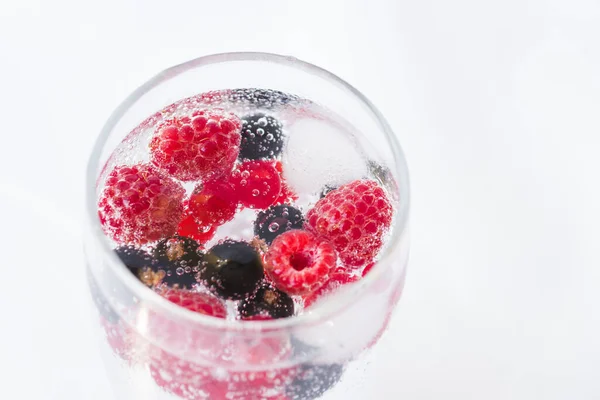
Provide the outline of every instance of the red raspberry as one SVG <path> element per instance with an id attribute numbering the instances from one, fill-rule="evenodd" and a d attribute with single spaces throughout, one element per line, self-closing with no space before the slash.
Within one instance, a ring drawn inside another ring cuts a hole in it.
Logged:
<path id="1" fill-rule="evenodd" d="M 264 160 L 252 160 L 241 163 L 230 177 L 230 181 L 235 190 L 235 197 L 239 202 L 243 206 L 255 209 L 265 209 L 274 204 L 281 192 L 282 183 L 280 174 L 272 161 Z"/>
<path id="2" fill-rule="evenodd" d="M 283 166 L 280 161 L 276 161 L 274 165 L 280 175 L 281 179 L 281 189 L 280 194 L 274 203 L 275 205 L 286 204 L 291 204 L 298 199 L 298 195 L 289 187 L 283 178 Z"/>
<path id="3" fill-rule="evenodd" d="M 169 393 L 173 394 L 183 399 L 190 400 L 210 399 L 211 394 L 216 394 L 218 399 L 222 391 L 222 383 L 216 381 L 212 378 L 211 371 L 208 367 L 188 362 L 163 351 L 158 350 L 158 355 L 152 358 L 149 367 L 150 374 L 157 385 Z"/>
<path id="4" fill-rule="evenodd" d="M 314 206 L 307 214 L 307 229 L 333 243 L 342 261 L 346 267 L 353 268 L 361 267 L 372 260 L 381 248 L 383 235 L 390 226 L 393 212 L 391 203 L 384 191 L 375 181 L 367 180 L 357 180 L 331 191 Z"/>
<path id="5" fill-rule="evenodd" d="M 286 383 L 290 382 L 293 375 L 287 372 L 283 374 L 280 370 L 264 372 L 264 375 L 270 378 L 256 380 L 248 378 L 262 373 L 260 372 L 249 372 L 246 376 L 242 376 L 238 373 L 230 374 L 228 380 L 218 380 L 212 374 L 211 368 L 188 362 L 164 353 L 160 358 L 156 358 L 150 364 L 150 373 L 157 385 L 168 392 L 186 400 L 220 399 L 243 400 L 280 400 L 287 399 L 275 391 L 282 391 Z"/>
<path id="6" fill-rule="evenodd" d="M 197 241 L 202 244 L 208 242 L 214 235 L 218 226 L 210 225 L 205 225 L 201 223 L 192 215 L 187 211 L 186 212 L 177 229 L 177 234 L 181 236 L 189 237 Z M 187 210 L 187 208 L 187 201 L 185 204 Z"/>
<path id="7" fill-rule="evenodd" d="M 235 215 L 237 208 L 237 203 L 234 199 L 234 195 L 233 188 L 229 182 L 220 180 L 221 181 L 211 181 L 197 187 L 190 196 L 189 200 L 185 202 L 185 216 L 179 224 L 178 232 L 180 235 L 190 237 L 202 243 L 206 242 L 212 238 L 217 228 L 224 223 L 230 221 Z"/>
<path id="8" fill-rule="evenodd" d="M 290 230 L 275 238 L 266 255 L 266 263 L 265 270 L 276 286 L 281 290 L 292 295 L 300 295 L 309 293 L 318 289 L 328 280 L 331 270 L 335 267 L 337 258 L 333 245 L 327 241 L 303 230 Z"/>
<path id="9" fill-rule="evenodd" d="M 147 329 L 151 337 L 159 337 L 163 343 L 172 343 L 177 344 L 179 351 L 193 352 L 204 357 L 218 358 L 222 352 L 221 335 L 218 331 L 213 331 L 202 329 L 195 329 L 170 318 L 164 314 L 151 311 L 148 316 Z M 161 287 L 157 293 L 167 300 L 192 312 L 221 319 L 225 319 L 227 315 L 227 310 L 225 305 L 221 300 L 210 294 L 186 290 Z"/>
<path id="10" fill-rule="evenodd" d="M 215 297 L 209 294 L 185 290 L 167 288 L 159 292 L 160 295 L 171 302 L 194 312 L 219 318 L 226 318 L 227 314 L 226 308 L 222 301 Z"/>
<path id="11" fill-rule="evenodd" d="M 213 178 L 230 172 L 238 156 L 241 139 L 241 122 L 234 114 L 218 109 L 195 111 L 191 117 L 185 116 L 169 119 L 157 127 L 155 134 L 150 143 L 151 157 L 153 164 L 180 180 L 187 181 Z"/>
<path id="12" fill-rule="evenodd" d="M 364 277 L 370 272 L 375 265 L 375 262 L 371 262 L 366 266 L 362 272 L 361 276 Z"/>
<path id="13" fill-rule="evenodd" d="M 159 349 L 150 360 L 150 373 L 157 384 L 165 390 L 182 398 L 191 400 L 208 399 L 224 399 L 247 400 L 270 399 L 274 393 L 281 392 L 285 386 L 295 376 L 296 370 L 291 368 L 273 370 L 271 369 L 244 371 L 228 371 L 227 376 L 219 379 L 212 374 L 214 367 L 188 362 Z M 289 338 L 264 337 L 258 340 L 238 336 L 227 339 L 222 335 L 208 336 L 202 335 L 193 346 L 206 345 L 206 341 L 212 342 L 210 346 L 214 351 L 210 354 L 221 353 L 220 363 L 235 358 L 231 365 L 239 368 L 239 365 L 268 365 L 290 357 L 292 350 Z M 223 367 L 228 370 L 226 362 Z"/>
<path id="14" fill-rule="evenodd" d="M 315 301 L 324 296 L 332 293 L 338 289 L 342 286 L 347 284 L 356 282 L 360 280 L 360 277 L 348 274 L 347 270 L 341 268 L 337 268 L 330 276 L 329 280 L 320 288 L 314 292 L 310 294 L 304 298 L 304 305 L 306 309 L 316 302 Z"/>
<path id="15" fill-rule="evenodd" d="M 233 356 L 238 364 L 253 366 L 263 366 L 260 370 L 242 371 L 232 371 L 229 378 L 230 384 L 230 391 L 249 394 L 282 388 L 291 381 L 296 372 L 295 368 L 283 368 L 275 369 L 266 367 L 270 364 L 287 359 L 291 356 L 292 352 L 291 344 L 289 338 L 275 337 L 263 337 L 257 340 L 249 338 L 235 338 L 229 351 Z"/>
<path id="16" fill-rule="evenodd" d="M 115 167 L 106 180 L 105 187 L 99 201 L 99 217 L 105 233 L 118 242 L 124 243 L 145 244 L 174 234 L 183 212 L 182 200 L 185 192 L 182 186 L 148 164 L 140 164 L 132 166 L 121 166 Z"/>

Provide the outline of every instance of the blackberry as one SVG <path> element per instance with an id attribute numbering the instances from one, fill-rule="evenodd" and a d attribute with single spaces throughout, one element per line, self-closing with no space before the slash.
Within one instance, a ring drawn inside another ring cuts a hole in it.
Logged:
<path id="1" fill-rule="evenodd" d="M 243 103 L 252 105 L 258 108 L 265 108 L 269 109 L 284 105 L 298 99 L 296 96 L 288 95 L 280 91 L 267 89 L 245 88 L 247 89 L 235 89 L 230 91 L 229 100 L 235 103 Z"/>
<path id="2" fill-rule="evenodd" d="M 338 186 L 330 185 L 331 184 L 326 184 L 321 191 L 319 197 L 321 199 L 325 197 L 328 193 L 338 188 Z"/>
<path id="3" fill-rule="evenodd" d="M 285 391 L 290 400 L 313 400 L 320 397 L 331 388 L 338 383 L 342 376 L 345 368 L 339 364 L 320 365 L 304 364 L 299 367 L 299 370 L 293 381 L 286 387 Z"/>
<path id="4" fill-rule="evenodd" d="M 241 302 L 238 307 L 238 311 L 242 319 L 246 319 L 257 316 L 267 316 L 274 319 L 290 317 L 294 314 L 294 303 L 291 297 L 285 293 L 273 287 L 269 283 L 265 283 L 259 287 L 255 293 Z"/>
<path id="5" fill-rule="evenodd" d="M 389 183 L 394 182 L 393 176 L 390 170 L 385 166 L 373 160 L 369 160 L 367 163 L 369 172 L 372 176 L 376 178 L 379 182 L 385 186 L 391 184 Z"/>
<path id="6" fill-rule="evenodd" d="M 290 341 L 292 348 L 292 353 L 295 358 L 302 359 L 302 358 L 306 359 L 310 357 L 314 357 L 318 353 L 319 349 L 318 347 L 308 344 L 298 338 L 294 335 L 291 335 Z"/>
<path id="7" fill-rule="evenodd" d="M 270 245 L 276 237 L 287 231 L 295 229 L 302 229 L 304 224 L 304 218 L 300 210 L 288 205 L 282 205 L 272 206 L 266 210 L 259 213 L 254 224 L 254 233 L 260 238 Z"/>
<path id="8" fill-rule="evenodd" d="M 213 246 L 207 253 L 203 255 L 200 267 L 199 277 L 206 285 L 209 289 L 225 299 L 240 300 L 256 290 L 257 285 L 261 282 L 264 276 L 264 271 L 261 259 L 255 248 L 246 242 L 227 240 L 222 243 Z"/>
<path id="9" fill-rule="evenodd" d="M 271 159 L 276 157 L 281 153 L 283 145 L 283 135 L 281 123 L 273 117 L 260 113 L 245 116 L 242 119 L 241 142 L 239 156 L 239 160 L 253 160 L 266 158 Z"/>
<path id="10" fill-rule="evenodd" d="M 181 236 L 174 236 L 160 241 L 153 250 L 153 254 L 158 263 L 157 267 L 152 269 L 157 273 L 161 275 L 161 282 L 172 288 L 190 289 L 197 284 L 196 277 L 201 259 L 201 255 L 199 251 L 199 244 L 193 239 Z"/>

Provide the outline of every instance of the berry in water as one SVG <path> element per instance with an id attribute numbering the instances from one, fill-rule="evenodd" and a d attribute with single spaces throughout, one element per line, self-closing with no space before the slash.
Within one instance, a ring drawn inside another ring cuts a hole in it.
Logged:
<path id="1" fill-rule="evenodd" d="M 255 248 L 245 242 L 227 240 L 222 243 L 215 245 L 203 256 L 200 268 L 199 278 L 205 283 L 207 287 L 220 296 L 227 299 L 240 300 L 256 290 L 258 283 L 262 281 L 264 274 L 263 265 L 260 257 Z"/>
<path id="2" fill-rule="evenodd" d="M 290 400 L 314 400 L 319 398 L 340 381 L 344 371 L 343 366 L 338 364 L 322 365 L 316 365 L 306 364 L 299 367 L 299 371 L 292 382 L 287 386 L 285 391 Z"/>
<path id="3" fill-rule="evenodd" d="M 155 134 L 150 143 L 151 160 L 154 165 L 180 180 L 186 181 L 199 180 L 206 180 L 220 176 L 231 171 L 239 153 L 241 122 L 234 114 L 217 109 L 196 111 L 190 116 L 175 117 L 164 122 L 157 127 Z"/>
<path id="4" fill-rule="evenodd" d="M 138 276 L 140 270 L 145 268 L 149 268 L 156 264 L 156 261 L 150 254 L 143 250 L 130 245 L 127 245 L 118 247 L 114 250 L 116 254 L 125 265 L 134 275 Z"/>
<path id="5" fill-rule="evenodd" d="M 283 174 L 283 164 L 279 161 L 275 161 L 274 165 L 280 175 L 281 179 L 281 189 L 280 193 L 278 197 L 273 204 L 290 204 L 294 202 L 298 199 L 298 195 L 294 192 L 284 179 Z"/>
<path id="6" fill-rule="evenodd" d="M 183 218 L 180 222 L 177 230 L 177 234 L 181 236 L 191 237 L 200 243 L 205 243 L 211 239 L 215 235 L 216 229 L 219 227 L 212 225 L 205 225 L 200 222 L 192 215 L 186 212 Z"/>
<path id="7" fill-rule="evenodd" d="M 195 188 L 190 197 L 188 203 L 188 208 L 191 215 L 200 223 L 204 225 L 219 226 L 233 218 L 237 209 L 237 202 L 235 199 L 234 189 L 230 182 L 224 180 L 208 181 L 204 184 Z"/>
<path id="8" fill-rule="evenodd" d="M 330 273 L 336 264 L 336 254 L 332 244 L 325 240 L 317 237 L 308 231 L 300 230 L 292 230 L 282 234 L 275 239 L 267 252 L 265 269 L 277 288 L 291 295 L 303 295 L 317 290 L 328 280 Z"/>
<path id="9" fill-rule="evenodd" d="M 395 181 L 391 172 L 387 167 L 373 160 L 369 160 L 367 163 L 369 172 L 373 176 L 384 185 L 395 184 Z"/>
<path id="10" fill-rule="evenodd" d="M 281 152 L 283 145 L 283 136 L 281 123 L 273 117 L 262 113 L 255 113 L 257 114 L 248 115 L 242 118 L 241 142 L 239 156 L 240 160 L 252 160 L 265 158 L 272 159 L 278 156 Z"/>
<path id="11" fill-rule="evenodd" d="M 182 201 L 185 192 L 182 186 L 146 163 L 132 166 L 118 166 L 113 169 L 106 180 L 105 186 L 99 201 L 99 217 L 105 233 L 117 242 L 137 244 L 144 244 L 174 234 L 183 211 Z"/>
<path id="12" fill-rule="evenodd" d="M 375 262 L 372 262 L 365 266 L 365 267 L 362 272 L 361 276 L 364 277 L 372 270 L 375 265 Z"/>
<path id="13" fill-rule="evenodd" d="M 241 302 L 237 308 L 242 320 L 270 319 L 274 319 L 290 317 L 294 314 L 294 302 L 290 296 L 266 283 L 258 288 L 256 292 Z"/>
<path id="14" fill-rule="evenodd" d="M 331 191 L 323 198 L 319 200 L 307 214 L 307 228 L 315 234 L 332 242 L 345 266 L 349 268 L 358 268 L 372 261 L 382 246 L 383 236 L 391 224 L 393 210 L 392 205 L 385 192 L 375 181 L 367 180 L 356 180 Z"/>
<path id="15" fill-rule="evenodd" d="M 337 189 L 337 187 L 329 184 L 328 184 L 324 186 L 320 193 L 319 197 L 320 199 L 324 198 L 327 194 L 333 190 Z"/>
<path id="16" fill-rule="evenodd" d="M 254 224 L 254 233 L 260 238 L 270 245 L 275 238 L 285 232 L 294 229 L 302 229 L 304 224 L 304 218 L 301 212 L 297 209 L 289 205 L 277 205 L 271 207 L 268 209 L 259 213 Z"/>
<path id="17" fill-rule="evenodd" d="M 153 287 L 159 284 L 165 276 L 165 272 L 158 270 L 158 261 L 145 251 L 130 245 L 126 245 L 115 249 L 115 252 L 123 262 L 131 273 L 135 275 L 140 281 L 150 287 Z"/>
<path id="18" fill-rule="evenodd" d="M 266 209 L 274 203 L 280 194 L 281 190 L 281 177 L 279 172 L 272 161 L 260 160 L 243 161 L 231 175 L 230 180 L 234 188 L 236 198 L 240 204 L 246 207 L 256 209 Z"/>
<path id="19" fill-rule="evenodd" d="M 296 96 L 289 95 L 277 90 L 249 88 L 242 89 L 234 89 L 229 92 L 230 102 L 246 104 L 253 106 L 253 108 L 263 108 L 270 109 L 282 105 L 284 105 L 292 101 L 297 99 Z"/>
<path id="20" fill-rule="evenodd" d="M 202 293 L 193 291 L 167 288 L 158 292 L 161 296 L 173 303 L 185 308 L 191 311 L 219 318 L 226 318 L 227 311 L 225 306 L 221 300 L 207 293 Z"/>
<path id="21" fill-rule="evenodd" d="M 237 210 L 237 201 L 235 197 L 234 189 L 228 180 L 216 180 L 207 182 L 195 188 L 190 197 L 184 204 L 184 217 L 178 227 L 178 235 L 187 236 L 193 238 L 199 242 L 204 243 L 210 240 L 214 235 L 217 228 L 223 224 L 233 219 Z"/>
<path id="22" fill-rule="evenodd" d="M 346 270 L 342 268 L 337 268 L 331 275 L 327 282 L 320 288 L 314 292 L 309 294 L 308 296 L 304 297 L 304 307 L 307 308 L 311 306 L 318 299 L 334 292 L 342 286 L 347 284 L 356 282 L 360 279 L 358 276 L 350 275 Z"/>
<path id="23" fill-rule="evenodd" d="M 200 262 L 201 256 L 198 243 L 194 240 L 190 238 L 179 236 L 175 236 L 161 240 L 154 249 L 153 254 L 158 262 L 157 272 L 163 275 L 161 283 L 165 284 L 170 287 L 184 289 L 192 289 L 197 283 L 195 276 L 196 276 Z"/>

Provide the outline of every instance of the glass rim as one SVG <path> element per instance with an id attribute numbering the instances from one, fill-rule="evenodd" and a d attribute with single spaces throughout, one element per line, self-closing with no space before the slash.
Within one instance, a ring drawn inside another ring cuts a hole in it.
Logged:
<path id="1" fill-rule="evenodd" d="M 84 229 L 90 229 L 95 242 L 102 248 L 102 252 L 108 255 L 108 264 L 114 274 L 142 303 L 158 308 L 172 316 L 204 327 L 230 330 L 242 332 L 273 331 L 317 324 L 350 307 L 356 300 L 361 292 L 370 286 L 383 273 L 383 269 L 374 267 L 368 275 L 351 286 L 350 296 L 345 296 L 345 301 L 327 302 L 314 310 L 294 317 L 270 320 L 246 322 L 216 318 L 191 311 L 172 303 L 147 287 L 128 271 L 110 246 L 101 226 L 98 216 L 96 190 L 98 176 L 101 172 L 100 163 L 100 156 L 111 133 L 119 121 L 138 100 L 163 82 L 176 77 L 190 69 L 228 62 L 244 61 L 255 62 L 268 62 L 294 68 L 321 78 L 343 89 L 356 98 L 374 118 L 383 133 L 392 153 L 399 191 L 399 206 L 396 210 L 395 222 L 391 228 L 389 241 L 377 260 L 376 265 L 388 263 L 407 228 L 410 199 L 408 169 L 405 157 L 396 136 L 383 116 L 373 104 L 357 89 L 334 74 L 322 68 L 294 57 L 262 52 L 230 52 L 202 56 L 163 70 L 140 86 L 122 101 L 108 118 L 94 144 L 88 163 L 86 173 L 85 204 L 87 220 Z"/>

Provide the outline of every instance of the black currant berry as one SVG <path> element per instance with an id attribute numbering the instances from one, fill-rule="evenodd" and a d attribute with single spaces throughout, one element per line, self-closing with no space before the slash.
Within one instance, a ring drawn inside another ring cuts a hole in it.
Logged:
<path id="1" fill-rule="evenodd" d="M 242 319 L 250 319 L 257 316 L 267 316 L 274 319 L 290 317 L 294 314 L 294 302 L 290 296 L 266 283 L 259 287 L 257 291 L 240 303 L 238 307 L 238 311 Z"/>
<path id="2" fill-rule="evenodd" d="M 344 370 L 343 366 L 338 364 L 320 365 L 304 364 L 299 367 L 299 371 L 292 382 L 286 388 L 286 394 L 290 400 L 313 400 L 320 397 L 337 383 L 342 377 Z"/>
<path id="3" fill-rule="evenodd" d="M 272 206 L 266 210 L 259 213 L 254 224 L 254 233 L 260 238 L 270 245 L 276 237 L 287 231 L 295 229 L 302 229 L 304 224 L 304 218 L 300 210 L 288 205 L 275 205 L 277 206 Z"/>
<path id="4" fill-rule="evenodd" d="M 281 153 L 283 145 L 283 133 L 281 123 L 276 119 L 270 116 L 260 113 L 242 117 L 241 144 L 240 146 L 239 159 L 244 160 L 251 160 L 268 158 L 271 159 L 276 157 Z"/>
<path id="5" fill-rule="evenodd" d="M 324 198 L 328 193 L 338 188 L 337 186 L 329 185 L 331 184 L 326 184 L 323 188 L 320 193 L 320 199 Z"/>
<path id="6" fill-rule="evenodd" d="M 197 284 L 196 277 L 201 259 L 198 243 L 193 239 L 181 236 L 175 236 L 161 240 L 153 250 L 153 254 L 159 265 L 153 270 L 157 273 L 162 275 L 161 282 L 171 287 L 183 288 L 190 289 Z"/>
<path id="7" fill-rule="evenodd" d="M 245 242 L 227 240 L 222 243 L 213 246 L 202 258 L 199 275 L 200 279 L 205 283 L 207 287 L 220 296 L 227 299 L 240 300 L 256 290 L 258 283 L 262 281 L 264 274 L 263 265 L 260 257 L 255 248 Z"/>
<path id="8" fill-rule="evenodd" d="M 151 268 L 156 264 L 156 260 L 149 254 L 143 250 L 130 245 L 122 246 L 114 250 L 117 255 L 129 270 L 135 275 L 139 278 L 140 271 L 146 268 Z"/>

